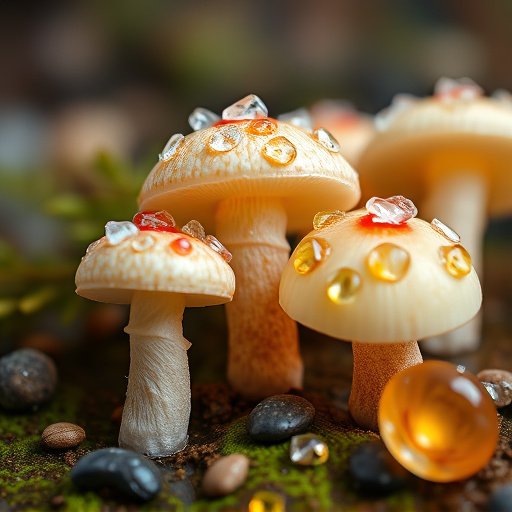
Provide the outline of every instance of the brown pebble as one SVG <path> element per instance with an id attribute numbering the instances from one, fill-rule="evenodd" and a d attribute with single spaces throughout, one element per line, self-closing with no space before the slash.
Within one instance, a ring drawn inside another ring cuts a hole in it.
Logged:
<path id="1" fill-rule="evenodd" d="M 484 369 L 477 374 L 477 378 L 481 381 L 489 392 L 495 403 L 496 407 L 500 408 L 509 405 L 512 401 L 512 373 L 501 369 Z"/>
<path id="2" fill-rule="evenodd" d="M 64 449 L 74 447 L 78 445 L 84 441 L 86 436 L 84 430 L 79 426 L 75 424 L 64 422 L 61 422 L 53 424 L 46 427 L 41 435 L 43 443 L 48 447 L 54 449 Z"/>
<path id="3" fill-rule="evenodd" d="M 228 455 L 218 459 L 206 470 L 202 482 L 202 488 L 205 494 L 212 497 L 219 496 L 223 496 L 233 492 L 244 483 L 247 477 L 249 468 L 250 460 L 247 456 L 239 453 Z"/>

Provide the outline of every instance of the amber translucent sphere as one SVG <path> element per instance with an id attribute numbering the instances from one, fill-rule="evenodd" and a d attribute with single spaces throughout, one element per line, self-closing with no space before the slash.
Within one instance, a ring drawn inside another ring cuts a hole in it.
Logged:
<path id="1" fill-rule="evenodd" d="M 462 368 L 443 361 L 427 361 L 396 374 L 385 386 L 379 405 L 379 426 L 381 438 L 394 458 L 411 472 L 424 479 L 436 482 L 448 482 L 466 478 L 483 468 L 494 453 L 498 439 L 498 422 L 496 408 L 491 397 L 477 378 Z"/>

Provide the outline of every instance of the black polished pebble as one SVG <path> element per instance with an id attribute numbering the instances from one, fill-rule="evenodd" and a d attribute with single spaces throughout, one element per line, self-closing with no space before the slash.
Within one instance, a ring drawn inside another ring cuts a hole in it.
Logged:
<path id="1" fill-rule="evenodd" d="M 52 359 L 42 352 L 34 349 L 18 349 L 0 358 L 0 405 L 7 410 L 17 411 L 30 410 L 35 411 L 43 404 L 51 399 L 55 391 L 58 378 L 56 366 Z"/>
<path id="2" fill-rule="evenodd" d="M 312 404 L 304 398 L 293 395 L 282 394 L 272 396 L 260 402 L 251 412 L 248 417 L 246 425 L 247 431 L 251 438 L 256 441 L 263 443 L 271 443 L 280 442 L 290 438 L 294 435 L 305 432 L 313 422 L 315 414 L 315 410 Z"/>
<path id="3" fill-rule="evenodd" d="M 485 510 L 488 512 L 512 512 L 512 484 L 505 484 L 499 486 L 494 489 L 490 497 Z"/>
<path id="4" fill-rule="evenodd" d="M 75 466 L 71 469 L 70 476 L 72 481 L 79 489 L 96 491 L 107 488 L 128 499 L 135 500 L 147 501 L 156 496 L 161 489 L 162 481 L 162 474 L 154 462 L 142 455 L 129 450 L 118 448 L 104 448 L 90 453 L 79 459 Z"/>
<path id="5" fill-rule="evenodd" d="M 399 490 L 411 476 L 409 472 L 398 463 L 389 452 L 384 443 L 380 440 L 375 440 L 358 446 L 351 455 L 349 461 L 349 470 L 354 482 L 354 487 L 359 491 L 369 495 L 384 495 Z"/>

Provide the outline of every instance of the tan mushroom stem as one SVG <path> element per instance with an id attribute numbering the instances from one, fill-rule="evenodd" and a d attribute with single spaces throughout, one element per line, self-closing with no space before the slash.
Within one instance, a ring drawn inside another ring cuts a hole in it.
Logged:
<path id="1" fill-rule="evenodd" d="M 447 172 L 443 172 L 438 175 L 435 185 L 429 192 L 428 197 L 423 206 L 422 213 L 426 218 L 437 218 L 457 232 L 461 238 L 461 243 L 471 255 L 473 265 L 478 274 L 481 282 L 483 278 L 483 239 L 487 223 L 487 208 L 488 186 L 486 179 L 480 172 L 471 169 Z M 476 350 L 480 344 L 482 316 L 481 312 L 463 326 L 440 336 L 430 338 L 421 342 L 421 347 L 430 353 L 447 356 L 467 351 Z"/>
<path id="2" fill-rule="evenodd" d="M 232 302 L 226 304 L 226 309 L 229 335 L 228 380 L 231 386 L 243 396 L 255 400 L 302 387 L 303 366 L 299 350 L 297 325 L 281 308 L 278 301 L 278 294 L 280 277 L 289 257 L 290 247 L 286 239 L 286 213 L 280 199 L 254 197 L 226 199 L 219 204 L 216 214 L 216 234 L 233 255 L 231 263 L 236 279 L 236 290 Z"/>
<path id="3" fill-rule="evenodd" d="M 356 423 L 363 428 L 378 431 L 378 408 L 381 395 L 386 384 L 392 376 L 407 368 L 423 362 L 416 340 L 407 342 L 374 344 L 370 343 L 352 342 L 353 358 L 353 374 L 352 387 L 349 402 L 349 412 Z"/>
<path id="4" fill-rule="evenodd" d="M 182 450 L 187 445 L 187 433 L 191 407 L 190 384 L 187 351 L 191 344 L 182 336 L 182 320 L 185 304 L 184 295 L 164 292 L 150 292 L 136 291 L 132 299 L 129 323 L 125 330 L 130 336 L 130 366 L 127 391 L 119 437 L 119 446 L 154 457 L 167 456 Z"/>

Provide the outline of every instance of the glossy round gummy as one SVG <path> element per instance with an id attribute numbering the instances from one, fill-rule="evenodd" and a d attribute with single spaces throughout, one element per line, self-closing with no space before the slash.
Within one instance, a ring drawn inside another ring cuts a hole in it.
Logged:
<path id="1" fill-rule="evenodd" d="M 379 405 L 379 426 L 381 438 L 395 459 L 411 472 L 424 479 L 436 482 L 449 482 L 469 477 L 484 467 L 494 453 L 498 439 L 498 422 L 496 408 L 491 397 L 476 377 L 462 368 L 444 361 L 427 361 L 396 374 L 385 386 Z"/>

